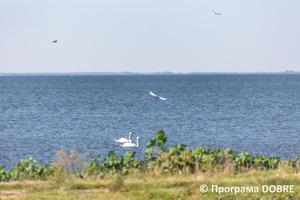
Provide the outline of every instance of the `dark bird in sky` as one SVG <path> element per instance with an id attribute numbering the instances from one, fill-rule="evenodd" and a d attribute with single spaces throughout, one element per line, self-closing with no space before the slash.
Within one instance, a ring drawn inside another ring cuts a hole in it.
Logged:
<path id="1" fill-rule="evenodd" d="M 212 12 L 216 15 L 221 15 L 221 13 L 216 13 L 213 9 Z"/>
<path id="2" fill-rule="evenodd" d="M 153 96 L 162 100 L 166 100 L 167 98 L 160 97 L 156 95 L 150 91 L 148 92 Z"/>
<path id="3" fill-rule="evenodd" d="M 58 40 L 54 40 L 53 43 L 56 43 L 57 41 Z"/>

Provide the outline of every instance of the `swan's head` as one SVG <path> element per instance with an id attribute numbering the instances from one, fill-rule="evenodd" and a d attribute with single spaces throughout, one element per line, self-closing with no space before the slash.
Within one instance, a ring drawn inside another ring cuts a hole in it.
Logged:
<path id="1" fill-rule="evenodd" d="M 133 133 L 131 132 L 128 134 L 133 135 Z"/>
<path id="2" fill-rule="evenodd" d="M 138 140 L 140 140 L 140 137 L 137 137 Z"/>

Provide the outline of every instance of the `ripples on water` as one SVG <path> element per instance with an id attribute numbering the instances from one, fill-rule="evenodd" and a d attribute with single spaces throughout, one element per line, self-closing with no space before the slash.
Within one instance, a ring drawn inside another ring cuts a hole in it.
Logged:
<path id="1" fill-rule="evenodd" d="M 200 75 L 144 76 L 43 76 L 0 77 L 0 132 L 1 136 L 0 151 L 0 166 L 5 164 L 9 167 L 16 164 L 20 159 L 30 156 L 44 162 L 51 161 L 55 154 L 56 150 L 63 148 L 70 150 L 74 144 L 79 153 L 90 152 L 92 158 L 100 153 L 105 154 L 114 149 L 117 155 L 124 155 L 124 149 L 113 142 L 122 136 L 127 138 L 130 131 L 134 133 L 133 140 L 136 144 L 136 137 L 141 136 L 140 146 L 137 150 L 136 157 L 140 157 L 147 143 L 155 134 L 155 130 L 162 129 L 166 132 L 168 139 L 167 145 L 171 146 L 180 143 L 186 143 L 190 149 L 199 146 L 206 146 L 211 149 L 230 147 L 237 151 L 245 151 L 258 155 L 280 156 L 284 158 L 291 157 L 298 154 L 300 149 L 299 123 L 300 75 Z M 150 90 L 168 100 L 164 101 L 152 97 L 148 92 Z"/>

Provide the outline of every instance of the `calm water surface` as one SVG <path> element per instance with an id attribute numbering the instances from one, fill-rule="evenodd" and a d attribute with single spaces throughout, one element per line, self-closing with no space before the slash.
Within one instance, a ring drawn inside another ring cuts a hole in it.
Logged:
<path id="1" fill-rule="evenodd" d="M 205 146 L 212 149 L 230 147 L 237 151 L 245 151 L 258 155 L 280 156 L 285 158 L 294 156 L 299 154 L 300 146 L 300 108 L 300 75 L 191 75 L 153 76 L 46 76 L 0 77 L 0 165 L 13 166 L 22 158 L 31 156 L 43 162 L 47 162 L 52 160 L 57 150 L 63 148 L 69 150 L 75 145 L 79 153 L 90 152 L 92 158 L 100 153 L 105 154 L 114 149 L 117 155 L 122 155 L 128 150 L 115 144 L 114 140 L 123 137 L 127 138 L 130 131 L 134 134 L 134 143 L 138 135 L 141 139 L 140 146 L 137 150 L 136 157 L 140 157 L 147 143 L 155 134 L 155 130 L 162 129 L 167 133 L 169 147 L 183 142 L 190 148 Z M 168 98 L 165 102 L 153 97 L 147 92 L 150 90 L 160 96 Z"/>

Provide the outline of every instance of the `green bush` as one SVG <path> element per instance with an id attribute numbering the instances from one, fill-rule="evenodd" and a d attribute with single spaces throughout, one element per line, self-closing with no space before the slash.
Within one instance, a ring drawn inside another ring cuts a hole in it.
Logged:
<path id="1" fill-rule="evenodd" d="M 232 149 L 222 149 L 210 150 L 205 147 L 197 147 L 189 150 L 185 144 L 181 144 L 171 147 L 166 147 L 167 138 L 163 130 L 160 129 L 152 139 L 146 145 L 147 149 L 143 152 L 143 158 L 139 159 L 134 159 L 135 151 L 126 152 L 124 156 L 116 156 L 114 151 L 110 151 L 106 156 L 102 162 L 100 162 L 101 153 L 90 162 L 82 164 L 83 157 L 89 154 L 78 156 L 74 148 L 69 156 L 65 150 L 59 150 L 57 153 L 58 158 L 50 165 L 37 164 L 37 160 L 30 157 L 21 160 L 19 164 L 9 171 L 4 170 L 5 166 L 0 167 L 0 181 L 18 180 L 25 179 L 42 179 L 48 177 L 56 177 L 60 174 L 72 175 L 81 178 L 105 176 L 107 174 L 114 174 L 124 176 L 129 175 L 133 170 L 137 170 L 141 172 L 148 171 L 153 171 L 161 173 L 168 173 L 172 174 L 177 173 L 189 173 L 224 170 L 231 170 L 238 172 L 251 169 L 260 170 L 269 170 L 276 169 L 280 166 L 284 166 L 294 170 L 299 171 L 300 163 L 299 157 L 295 157 L 291 159 L 283 161 L 280 157 L 260 156 L 255 157 L 249 153 L 243 152 L 236 152 Z"/>

